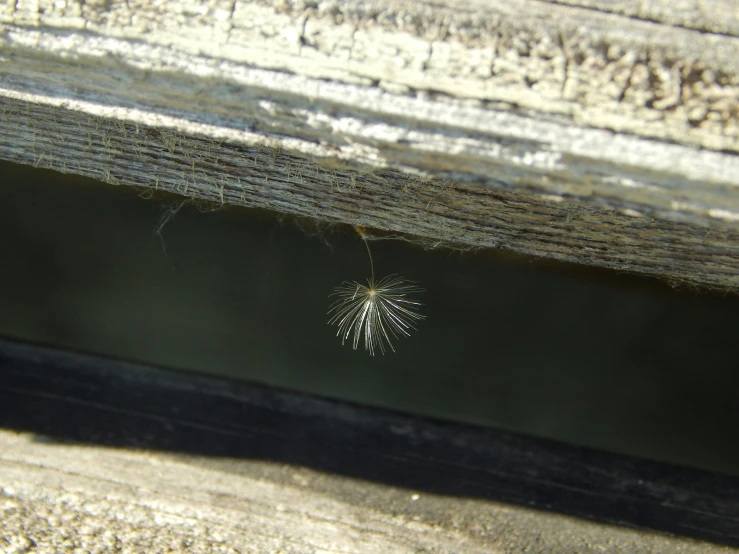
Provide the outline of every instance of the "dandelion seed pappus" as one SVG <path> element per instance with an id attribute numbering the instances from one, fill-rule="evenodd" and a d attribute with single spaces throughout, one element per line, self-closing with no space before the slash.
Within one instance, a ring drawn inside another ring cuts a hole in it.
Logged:
<path id="1" fill-rule="evenodd" d="M 358 282 L 343 282 L 330 296 L 338 297 L 331 306 L 328 313 L 331 317 L 328 323 L 338 325 L 337 336 L 341 336 L 343 345 L 351 337 L 352 347 L 356 350 L 363 335 L 365 349 L 373 356 L 378 348 L 383 355 L 388 349 L 395 351 L 392 341 L 403 336 L 410 337 L 410 330 L 417 330 L 415 324 L 426 317 L 418 312 L 421 303 L 408 297 L 424 290 L 420 287 L 396 275 L 391 275 L 375 281 L 374 265 L 364 227 L 355 226 L 355 229 L 364 241 L 370 259 L 371 273 L 366 286 Z"/>

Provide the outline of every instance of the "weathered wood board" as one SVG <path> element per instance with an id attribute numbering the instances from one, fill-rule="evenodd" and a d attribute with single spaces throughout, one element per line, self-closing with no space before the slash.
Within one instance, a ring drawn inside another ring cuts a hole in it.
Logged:
<path id="1" fill-rule="evenodd" d="M 668 280 L 731 290 L 739 289 L 739 94 L 739 8 L 730 0 L 703 2 L 568 1 L 413 2 L 400 0 L 288 2 L 280 0 L 187 2 L 45 2 L 17 0 L 0 7 L 0 156 L 9 160 L 93 176 L 111 183 L 163 189 L 210 201 L 255 206 L 329 222 L 359 224 L 416 238 L 428 244 L 503 248 L 526 254 L 661 276 Z"/>
<path id="2" fill-rule="evenodd" d="M 463 553 L 652 553 L 715 554 L 732 552 L 739 543 L 739 478 L 605 453 L 468 425 L 441 422 L 246 384 L 171 372 L 77 354 L 0 342 L 0 549 L 4 552 L 128 552 Z"/>
<path id="3" fill-rule="evenodd" d="M 664 552 L 707 554 L 730 553 L 736 549 L 647 531 L 616 527 L 505 504 L 427 494 L 327 475 L 307 468 L 249 460 L 229 462 L 204 459 L 190 459 L 155 451 L 134 451 L 88 445 L 59 444 L 37 436 L 0 430 L 0 549 L 4 552 L 141 552 L 262 553 L 277 552 L 301 554 L 474 553 L 641 553 Z"/>

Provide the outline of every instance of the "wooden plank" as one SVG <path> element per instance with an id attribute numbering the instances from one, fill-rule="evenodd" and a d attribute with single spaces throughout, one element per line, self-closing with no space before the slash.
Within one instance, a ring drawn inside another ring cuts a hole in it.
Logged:
<path id="1" fill-rule="evenodd" d="M 682 0 L 678 2 L 671 0 L 651 0 L 647 2 L 636 0 L 545 0 L 554 4 L 562 4 L 587 8 L 603 12 L 618 14 L 645 21 L 662 23 L 673 26 L 719 34 L 734 36 L 739 36 L 739 8 L 734 0 Z"/>
<path id="2" fill-rule="evenodd" d="M 40 3 L 20 0 L 0 9 L 0 115 L 0 155 L 5 159 L 98 177 L 108 182 L 165 189 L 218 202 L 263 206 L 282 212 L 402 233 L 432 244 L 504 248 L 528 254 L 662 276 L 667 279 L 731 290 L 739 289 L 739 158 L 739 60 L 736 11 L 726 2 L 667 9 L 665 3 L 622 3 L 522 1 L 513 10 L 508 2 L 408 2 L 397 0 L 331 3 L 238 2 Z"/>
<path id="3" fill-rule="evenodd" d="M 739 478 L 651 462 L 468 425 L 448 423 L 249 385 L 0 341 L 0 444 L 0 544 L 22 549 L 105 548 L 121 547 L 122 551 L 304 552 L 642 552 L 721 553 L 739 545 Z"/>

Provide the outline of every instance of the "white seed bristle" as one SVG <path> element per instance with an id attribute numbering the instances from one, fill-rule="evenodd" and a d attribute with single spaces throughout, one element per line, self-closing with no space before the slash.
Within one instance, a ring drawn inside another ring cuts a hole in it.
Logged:
<path id="1" fill-rule="evenodd" d="M 414 324 L 426 317 L 417 312 L 421 303 L 410 299 L 408 296 L 424 290 L 396 275 L 391 275 L 376 282 L 371 277 L 365 286 L 357 282 L 345 282 L 333 291 L 332 296 L 338 297 L 329 310 L 329 314 L 333 314 L 328 324 L 337 324 L 339 328 L 337 334 L 342 337 L 342 345 L 352 335 L 352 348 L 357 349 L 361 336 L 364 335 L 364 347 L 372 356 L 378 348 L 384 355 L 387 346 L 394 351 L 392 340 L 405 336 L 410 336 L 410 331 L 416 329 Z"/>

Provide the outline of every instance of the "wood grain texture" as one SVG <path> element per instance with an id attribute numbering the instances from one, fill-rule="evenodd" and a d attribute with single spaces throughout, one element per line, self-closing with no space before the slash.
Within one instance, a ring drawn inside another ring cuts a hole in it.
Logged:
<path id="1" fill-rule="evenodd" d="M 56 552 L 83 549 L 93 552 L 379 552 L 593 553 L 600 552 L 715 554 L 732 552 L 737 543 L 737 478 L 630 458 L 472 426 L 441 422 L 256 386 L 148 368 L 116 361 L 0 342 L 0 437 L 0 546 L 4 552 Z"/>
<path id="2" fill-rule="evenodd" d="M 19 0 L 0 9 L 1 157 L 94 176 L 111 182 L 167 188 L 184 194 L 375 228 L 419 237 L 431 243 L 507 248 L 519 252 L 661 276 L 669 280 L 731 290 L 739 289 L 739 170 L 739 43 L 736 11 L 729 2 L 666 4 L 522 1 L 513 8 L 507 1 L 473 2 L 461 6 L 442 1 L 304 2 L 271 1 L 41 3 Z"/>
<path id="3" fill-rule="evenodd" d="M 295 553 L 355 554 L 425 553 L 610 552 L 667 552 L 714 554 L 733 552 L 731 548 L 648 532 L 620 528 L 495 503 L 442 497 L 367 484 L 302 468 L 245 460 L 222 465 L 214 461 L 181 458 L 167 453 L 60 444 L 31 435 L 0 430 L 0 547 L 6 553 L 110 552 Z"/>
<path id="4" fill-rule="evenodd" d="M 713 33 L 734 36 L 739 36 L 739 6 L 732 0 L 650 0 L 646 1 L 638 0 L 544 0 L 556 4 L 582 7 L 604 12 L 624 15 L 630 18 Z"/>
<path id="5" fill-rule="evenodd" d="M 17 551 L 57 552 L 78 549 L 95 552 L 194 552 L 377 553 L 453 552 L 464 544 L 465 552 L 486 553 L 484 541 L 471 540 L 470 534 L 419 521 L 411 494 L 396 491 L 397 503 L 406 508 L 394 514 L 375 509 L 360 499 L 365 486 L 339 477 L 333 485 L 355 499 L 343 499 L 311 489 L 310 481 L 327 479 L 325 475 L 298 467 L 273 467 L 270 463 L 248 461 L 236 462 L 228 469 L 163 453 L 47 443 L 32 436 L 0 431 L 0 500 L 3 504 L 0 546 Z"/>

